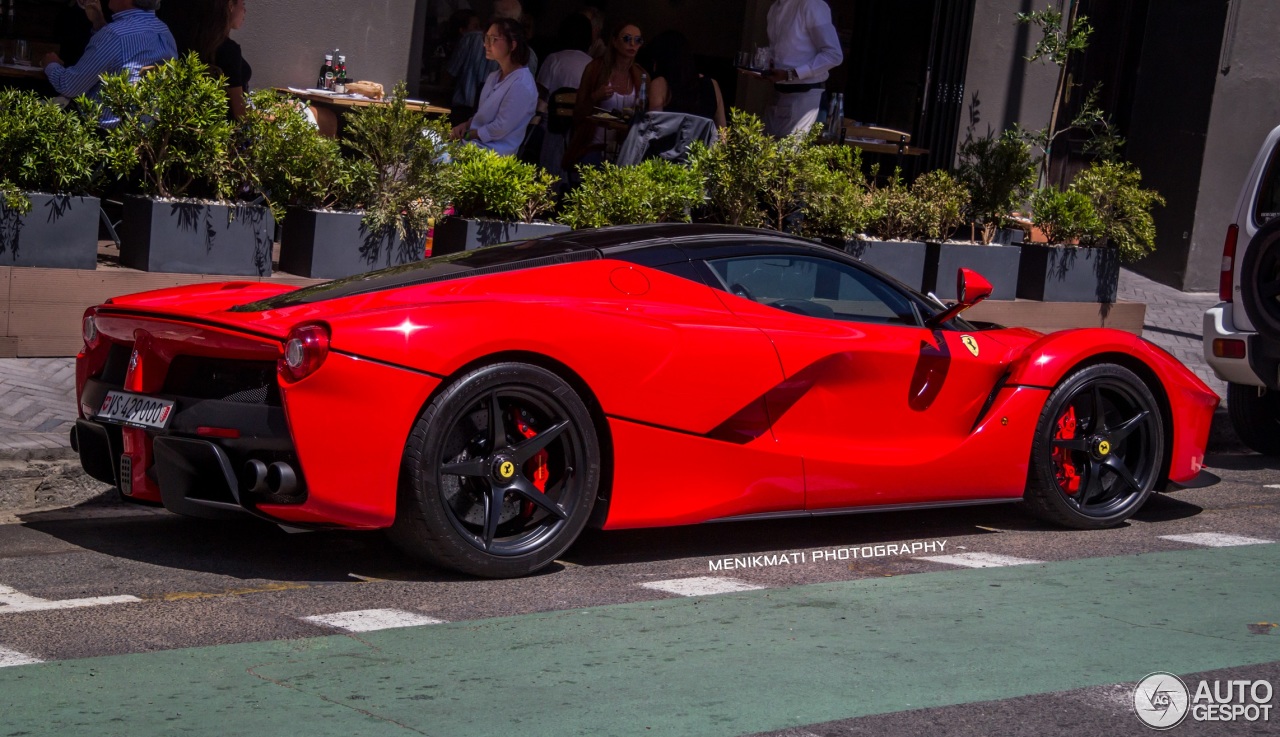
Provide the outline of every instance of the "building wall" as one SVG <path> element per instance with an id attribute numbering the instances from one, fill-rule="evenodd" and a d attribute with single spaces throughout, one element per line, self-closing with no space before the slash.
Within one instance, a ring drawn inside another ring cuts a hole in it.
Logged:
<path id="1" fill-rule="evenodd" d="M 1234 23 L 1229 19 L 1225 34 L 1208 130 L 1193 231 L 1184 282 L 1178 286 L 1187 290 L 1215 290 L 1217 285 L 1222 246 L 1226 228 L 1233 218 L 1237 197 L 1265 135 L 1280 122 L 1280 13 L 1276 13 L 1275 0 L 1233 0 Z"/>
<path id="2" fill-rule="evenodd" d="M 1018 122 L 1027 130 L 1045 127 L 1049 119 L 1059 70 L 1053 64 L 1025 61 L 1035 44 L 1036 37 L 1030 27 L 1017 23 L 1016 14 L 1040 8 L 1044 3 L 1031 0 L 976 0 L 972 35 L 968 57 L 965 87 L 965 102 L 961 118 L 958 140 L 962 142 L 968 136 L 981 137 L 990 132 L 997 134 Z"/>
<path id="3" fill-rule="evenodd" d="M 388 89 L 417 70 L 416 35 L 419 0 L 254 0 L 249 3 L 245 26 L 233 35 L 253 69 L 252 85 L 256 88 L 283 86 L 310 87 L 314 85 L 325 53 L 337 47 L 345 54 L 350 75 L 355 79 L 379 82 Z"/>

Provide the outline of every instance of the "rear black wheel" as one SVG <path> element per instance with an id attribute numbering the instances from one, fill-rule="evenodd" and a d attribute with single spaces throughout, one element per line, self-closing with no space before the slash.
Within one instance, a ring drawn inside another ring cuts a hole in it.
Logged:
<path id="1" fill-rule="evenodd" d="M 573 543 L 590 516 L 600 478 L 600 450 L 589 412 L 572 387 L 551 371 L 527 364 L 505 363 L 480 368 L 453 381 L 424 411 L 411 434 L 406 448 L 396 520 L 389 534 L 406 551 L 429 562 L 478 576 L 501 578 L 527 575 L 551 563 Z"/>
<path id="2" fill-rule="evenodd" d="M 1242 303 L 1249 318 L 1258 332 L 1272 339 L 1280 339 L 1280 219 L 1274 219 L 1257 231 L 1246 247 L 1240 273 Z"/>
<path id="3" fill-rule="evenodd" d="M 1154 396 L 1141 379 L 1128 369 L 1114 364 L 1098 364 L 1073 372 L 1052 391 L 1041 414 L 1033 443 L 1025 500 L 1027 507 L 1040 517 L 1070 527 L 1085 529 L 1105 528 L 1121 523 L 1141 508 L 1157 482 L 1163 458 L 1164 431 L 1162 418 Z"/>
<path id="4" fill-rule="evenodd" d="M 1280 392 L 1253 386 L 1228 383 L 1227 409 L 1233 427 L 1242 442 L 1254 451 L 1265 455 L 1280 456 Z"/>

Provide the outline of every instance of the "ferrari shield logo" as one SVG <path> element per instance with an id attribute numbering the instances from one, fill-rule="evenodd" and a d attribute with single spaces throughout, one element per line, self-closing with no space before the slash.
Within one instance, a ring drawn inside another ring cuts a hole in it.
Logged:
<path id="1" fill-rule="evenodd" d="M 1098 445 L 1098 451 L 1099 455 L 1105 456 L 1109 454 L 1111 447 L 1109 442 L 1103 439 Z"/>
<path id="2" fill-rule="evenodd" d="M 973 356 L 977 357 L 979 354 L 979 346 L 975 338 L 967 334 L 961 336 L 961 341 Z"/>
<path id="3" fill-rule="evenodd" d="M 511 478 L 514 474 L 514 464 L 509 461 L 505 461 L 500 465 L 499 472 L 503 478 Z"/>

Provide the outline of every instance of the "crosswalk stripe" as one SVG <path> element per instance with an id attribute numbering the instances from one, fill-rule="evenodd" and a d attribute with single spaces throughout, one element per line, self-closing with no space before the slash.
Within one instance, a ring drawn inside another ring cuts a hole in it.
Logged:
<path id="1" fill-rule="evenodd" d="M 1160 539 L 1210 547 L 1227 547 L 1273 543 L 1273 540 L 1210 532 L 1160 536 Z"/>
<path id="2" fill-rule="evenodd" d="M 32 664 L 44 662 L 38 658 L 27 655 L 23 653 L 0 647 L 0 667 L 7 667 Z"/>
<path id="3" fill-rule="evenodd" d="M 393 609 L 368 609 L 302 617 L 303 621 L 351 632 L 367 632 L 387 629 L 411 627 L 446 623 L 444 620 L 416 613 Z"/>
<path id="4" fill-rule="evenodd" d="M 920 557 L 916 559 L 972 568 L 988 568 L 1042 563 L 1042 561 L 998 554 L 978 552 L 970 552 L 950 555 Z"/>
<path id="5" fill-rule="evenodd" d="M 123 595 L 61 600 L 48 600 L 24 594 L 11 587 L 0 585 L 0 614 L 66 609 L 139 602 L 140 598 L 130 595 Z"/>
<path id="6" fill-rule="evenodd" d="M 682 596 L 700 596 L 756 590 L 766 587 L 731 578 L 701 577 L 690 577 L 692 578 L 675 579 L 642 583 L 641 587 Z"/>

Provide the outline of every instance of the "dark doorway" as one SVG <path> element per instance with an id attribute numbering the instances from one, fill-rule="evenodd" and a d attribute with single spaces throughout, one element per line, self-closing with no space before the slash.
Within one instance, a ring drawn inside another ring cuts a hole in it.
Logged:
<path id="1" fill-rule="evenodd" d="M 974 8 L 974 0 L 852 0 L 850 48 L 845 63 L 845 117 L 911 133 L 913 145 L 929 149 L 929 153 L 905 164 L 909 174 L 951 165 L 955 153 Z"/>

